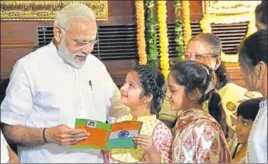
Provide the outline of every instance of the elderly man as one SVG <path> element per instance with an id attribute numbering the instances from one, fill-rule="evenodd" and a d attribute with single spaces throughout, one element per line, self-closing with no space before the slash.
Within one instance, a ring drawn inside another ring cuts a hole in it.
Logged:
<path id="1" fill-rule="evenodd" d="M 18 150 L 22 163 L 47 163 L 51 162 L 55 163 L 66 162 L 76 163 L 91 162 L 95 163 L 104 161 L 100 150 L 72 150 L 70 146 L 87 138 L 90 134 L 83 130 L 74 129 L 75 118 L 84 118 L 102 121 L 104 122 L 128 113 L 128 109 L 124 106 L 120 104 L 119 99 L 120 92 L 112 80 L 103 63 L 94 56 L 90 54 L 93 50 L 94 44 L 96 43 L 97 27 L 94 13 L 86 6 L 79 4 L 70 4 L 62 9 L 56 17 L 54 24 L 54 39 L 50 44 L 35 51 L 22 58 L 15 64 L 6 93 L 6 96 L 1 105 L 1 120 L 4 125 L 3 131 L 7 139 L 19 145 Z"/>

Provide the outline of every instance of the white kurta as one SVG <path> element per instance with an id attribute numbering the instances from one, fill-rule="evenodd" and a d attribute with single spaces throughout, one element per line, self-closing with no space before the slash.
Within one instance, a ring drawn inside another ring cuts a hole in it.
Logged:
<path id="1" fill-rule="evenodd" d="M 247 150 L 246 159 L 247 163 L 267 163 L 267 117 L 267 100 L 260 102 L 260 108 L 257 116 L 253 124 L 249 137 L 248 142 L 248 146 Z"/>
<path id="2" fill-rule="evenodd" d="M 56 126 L 61 124 L 65 124 L 70 127 L 74 127 L 76 118 L 84 118 L 97 120 L 105 122 L 108 118 L 111 101 L 112 96 L 116 86 L 107 71 L 105 65 L 94 56 L 90 54 L 87 58 L 85 65 L 80 69 L 76 69 L 63 61 L 57 53 L 57 49 L 52 42 L 50 44 L 35 51 L 22 58 L 15 64 L 6 93 L 6 96 L 1 106 L 1 121 L 7 124 L 14 125 L 22 125 L 27 127 L 40 128 Z M 52 163 L 66 162 L 70 163 L 95 162 L 103 162 L 102 153 L 98 150 L 76 151 L 67 146 L 62 146 L 52 143 L 41 146 L 33 147 L 27 147 L 19 146 L 18 149 L 22 163 L 36 163 L 40 162 L 45 163 L 54 162 Z"/>
<path id="3" fill-rule="evenodd" d="M 9 162 L 9 158 L 8 145 L 2 133 L 2 129 L 1 131 L 1 163 L 8 163 Z"/>

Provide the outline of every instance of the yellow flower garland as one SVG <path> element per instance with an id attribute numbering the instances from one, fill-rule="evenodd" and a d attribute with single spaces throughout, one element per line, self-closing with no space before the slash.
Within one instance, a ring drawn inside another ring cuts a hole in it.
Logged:
<path id="1" fill-rule="evenodd" d="M 138 48 L 139 64 L 147 64 L 146 46 L 145 37 L 145 26 L 144 9 L 144 3 L 145 2 L 137 0 L 139 1 L 135 1 L 136 13 L 137 32 L 137 42 Z"/>
<path id="2" fill-rule="evenodd" d="M 185 47 L 186 47 L 189 40 L 191 39 L 192 35 L 191 25 L 190 14 L 190 1 L 188 0 L 182 0 L 182 5 L 181 3 L 182 7 L 181 9 L 182 11 L 182 20 L 184 28 L 184 41 Z"/>
<path id="3" fill-rule="evenodd" d="M 247 37 L 256 31 L 255 22 L 255 13 L 253 12 L 249 12 L 245 13 L 239 13 L 234 15 L 230 15 L 224 14 L 226 15 L 205 14 L 200 22 L 201 28 L 204 33 L 210 33 L 212 32 L 211 25 L 212 23 L 217 24 L 217 23 L 224 24 L 236 23 L 241 22 L 245 22 L 249 21 L 247 33 L 245 37 Z M 222 52 L 221 59 L 222 57 L 222 61 L 229 63 L 238 63 L 238 54 L 228 55 Z"/>
<path id="4" fill-rule="evenodd" d="M 166 1 L 164 0 L 160 0 L 162 1 L 157 1 L 158 20 L 159 28 L 159 36 L 160 44 L 159 42 L 160 50 L 160 65 L 163 75 L 164 75 L 166 79 L 169 73 L 169 61 L 168 46 L 169 42 L 168 44 L 167 26 L 166 22 L 167 16 Z"/>

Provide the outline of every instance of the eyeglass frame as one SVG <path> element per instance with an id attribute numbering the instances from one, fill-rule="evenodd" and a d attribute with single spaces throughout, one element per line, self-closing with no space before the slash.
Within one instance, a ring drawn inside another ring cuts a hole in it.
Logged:
<path id="1" fill-rule="evenodd" d="M 92 46 L 93 46 L 97 43 L 100 41 L 96 38 L 95 40 L 89 40 L 87 41 L 83 40 L 82 42 L 76 39 L 74 39 L 69 35 L 68 34 L 66 29 L 62 27 L 58 26 L 57 27 L 63 30 L 66 34 L 67 35 L 71 38 L 72 41 L 74 41 L 77 47 L 83 47 L 89 44 Z"/>
<path id="2" fill-rule="evenodd" d="M 193 56 L 197 59 L 202 59 L 210 57 L 215 58 L 219 55 L 210 55 L 213 53 L 207 53 L 201 54 L 194 52 L 185 52 L 184 55 L 186 59 L 191 59 L 192 55 Z M 185 54 L 190 54 L 190 57 L 186 57 L 187 55 Z M 197 58 L 195 57 L 199 55 L 201 57 L 197 57 Z"/>

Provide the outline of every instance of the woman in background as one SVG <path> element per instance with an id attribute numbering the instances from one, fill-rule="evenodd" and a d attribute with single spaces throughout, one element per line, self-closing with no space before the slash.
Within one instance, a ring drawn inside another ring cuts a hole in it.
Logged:
<path id="1" fill-rule="evenodd" d="M 237 112 L 238 122 L 236 126 L 236 134 L 238 139 L 238 143 L 232 157 L 233 161 L 232 159 L 233 162 L 245 163 L 245 158 L 247 149 L 248 137 L 254 121 L 257 115 L 259 108 L 259 104 L 261 101 L 261 99 L 252 99 L 242 102 L 238 107 Z"/>
<path id="2" fill-rule="evenodd" d="M 246 161 L 249 163 L 267 163 L 267 103 L 267 80 L 268 68 L 267 64 L 268 60 L 268 42 L 267 44 L 268 36 L 267 29 L 265 30 L 260 30 L 247 38 L 241 45 L 239 52 L 239 60 L 242 74 L 244 78 L 245 84 L 249 90 L 255 90 L 261 92 L 266 100 L 262 101 L 259 106 L 259 110 L 256 118 L 252 126 L 248 141 L 248 145 L 246 157 Z"/>
<path id="3" fill-rule="evenodd" d="M 156 69 L 151 68 L 145 65 L 140 65 L 133 70 L 128 73 L 124 84 L 121 88 L 121 102 L 130 108 L 131 114 L 118 118 L 116 122 L 131 120 L 135 120 L 143 122 L 141 130 L 139 135 L 135 137 L 135 142 L 138 144 L 137 149 L 113 149 L 105 154 L 105 162 L 114 163 L 120 162 L 124 163 L 149 162 L 155 162 L 159 159 L 168 159 L 168 151 L 164 151 L 162 144 L 166 142 L 171 142 L 172 138 L 171 132 L 165 124 L 158 120 L 158 116 L 165 96 L 166 90 L 166 85 L 164 77 L 160 71 Z M 152 154 L 148 154 L 148 151 L 152 152 Z"/>

